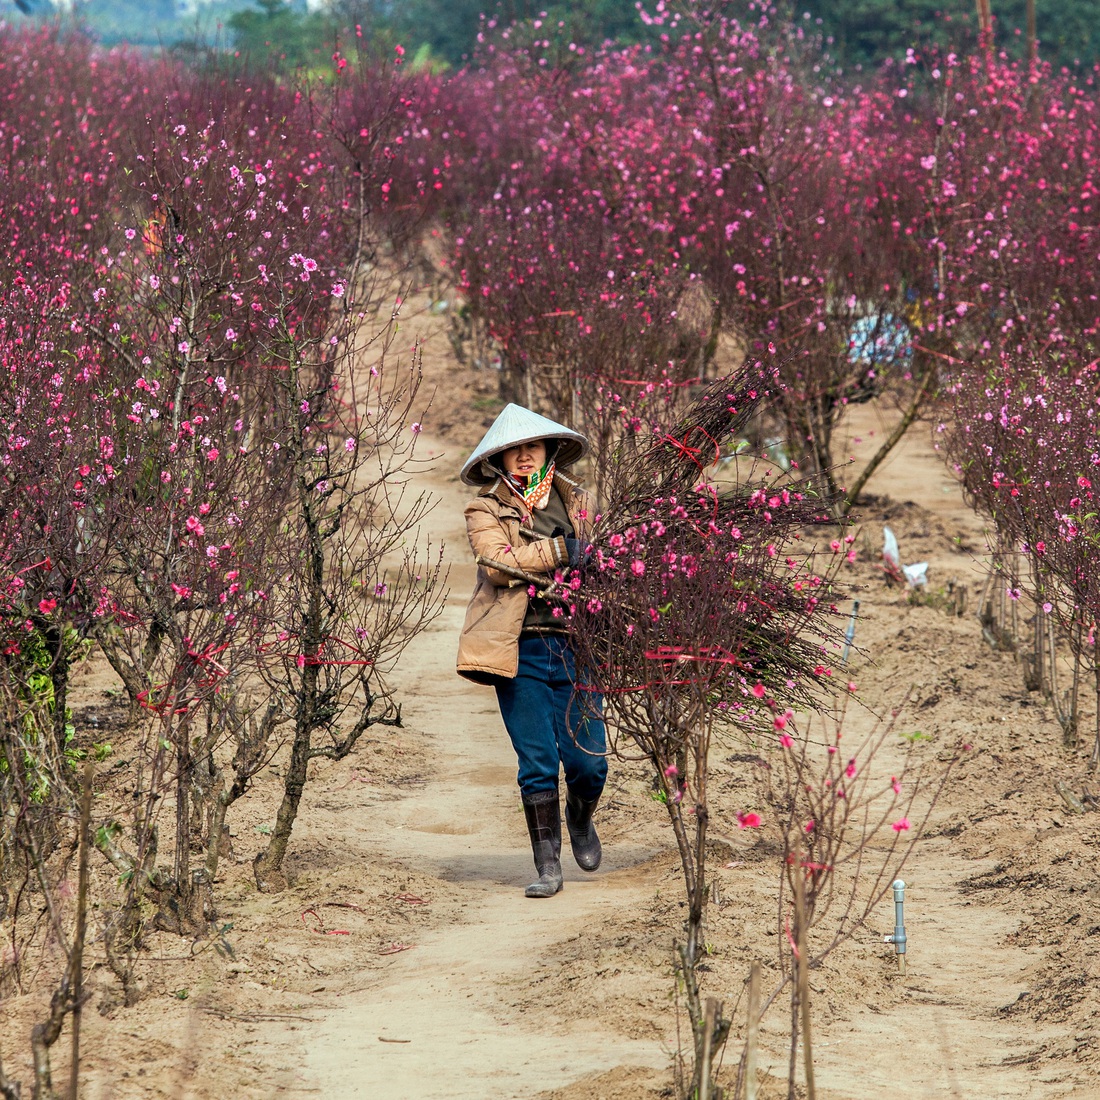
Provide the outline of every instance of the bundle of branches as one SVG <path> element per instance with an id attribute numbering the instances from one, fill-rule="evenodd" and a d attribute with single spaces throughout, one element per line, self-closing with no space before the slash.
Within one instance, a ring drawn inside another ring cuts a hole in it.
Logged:
<path id="1" fill-rule="evenodd" d="M 647 514 L 655 498 L 682 497 L 697 485 L 708 467 L 716 466 L 729 448 L 748 430 L 777 377 L 757 363 L 711 384 L 685 411 L 670 430 L 652 421 L 652 406 L 647 406 L 641 416 L 631 419 L 636 431 L 628 447 L 620 446 L 611 478 L 605 470 L 603 480 L 608 487 L 608 505 L 602 514 L 601 530 L 619 530 Z M 649 434 L 642 427 L 649 422 Z"/>
<path id="2" fill-rule="evenodd" d="M 654 427 L 651 444 L 616 462 L 614 493 L 596 523 L 591 564 L 567 583 L 571 631 L 579 679 L 590 702 L 602 693 L 616 750 L 638 748 L 652 764 L 659 793 L 668 809 L 680 853 L 688 901 L 686 940 L 677 950 L 695 1042 L 694 1068 L 683 1095 L 701 1095 L 728 1027 L 714 1006 L 702 1006 L 695 977 L 706 899 L 705 873 L 708 755 L 716 722 L 747 730 L 755 739 L 764 727 L 789 742 L 793 707 L 818 705 L 820 683 L 830 675 L 827 653 L 839 641 L 829 575 L 815 571 L 813 546 L 797 546 L 808 527 L 830 521 L 826 500 L 810 481 L 777 481 L 774 467 L 751 468 L 722 490 L 705 476 L 708 466 L 749 422 L 767 379 L 756 365 L 709 388 L 670 431 Z M 752 823 L 752 815 L 739 815 L 739 823 Z"/>
<path id="3" fill-rule="evenodd" d="M 812 480 L 772 480 L 775 468 L 748 462 L 748 468 L 724 487 L 712 479 L 724 454 L 736 449 L 765 394 L 769 376 L 757 364 L 713 384 L 669 430 L 652 424 L 648 436 L 638 438 L 636 454 L 617 454 L 610 498 L 595 523 L 591 568 L 570 580 L 574 647 L 590 675 L 613 699 L 612 710 L 633 709 L 636 701 L 621 698 L 652 687 L 681 696 L 696 683 L 705 681 L 707 706 L 720 712 L 740 713 L 747 680 L 790 702 L 812 702 L 804 686 L 822 673 L 821 634 L 813 625 L 829 605 L 822 601 L 823 579 L 813 574 L 811 560 L 787 557 L 784 547 L 801 539 L 804 529 L 831 521 L 825 497 Z M 698 666 L 688 675 L 684 664 Z"/>
<path id="4" fill-rule="evenodd" d="M 607 695 L 619 727 L 647 749 L 659 738 L 679 743 L 699 706 L 731 718 L 746 719 L 759 708 L 760 689 L 790 705 L 812 705 L 815 695 L 807 686 L 823 675 L 825 627 L 818 628 L 817 621 L 831 610 L 826 579 L 814 573 L 812 559 L 787 556 L 785 544 L 801 539 L 803 527 L 823 520 L 820 502 L 797 489 L 781 488 L 770 494 L 765 485 L 721 496 L 709 484 L 686 494 L 652 497 L 644 514 L 597 540 L 591 565 L 573 591 L 571 606 L 574 647 L 591 680 Z M 655 724 L 652 703 L 658 699 L 663 720 Z"/>

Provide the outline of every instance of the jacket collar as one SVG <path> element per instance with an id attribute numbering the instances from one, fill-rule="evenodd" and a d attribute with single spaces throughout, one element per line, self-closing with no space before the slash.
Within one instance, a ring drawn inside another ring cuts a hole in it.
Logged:
<path id="1" fill-rule="evenodd" d="M 500 476 L 477 493 L 479 497 L 493 497 L 502 505 L 511 509 L 518 517 L 522 517 L 530 512 Z M 575 497 L 581 486 L 577 480 L 559 471 L 554 472 L 554 485 L 560 487 L 567 511 L 570 511 Z"/>
<path id="2" fill-rule="evenodd" d="M 503 478 L 498 476 L 495 480 L 485 485 L 478 493 L 478 497 L 493 497 L 501 504 L 512 508 L 518 514 L 522 513 L 521 503 L 505 482 Z"/>

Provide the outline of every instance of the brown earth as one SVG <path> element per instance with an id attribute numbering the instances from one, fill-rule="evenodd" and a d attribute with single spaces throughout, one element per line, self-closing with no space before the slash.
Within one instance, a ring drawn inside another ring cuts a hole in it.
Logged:
<path id="1" fill-rule="evenodd" d="M 97 964 L 89 979 L 94 995 L 84 1019 L 84 1097 L 306 1097 L 450 1100 L 539 1096 L 544 1100 L 641 1100 L 670 1095 L 678 1018 L 671 958 L 682 920 L 682 884 L 671 832 L 643 764 L 615 762 L 599 821 L 607 855 L 597 875 L 582 875 L 566 857 L 564 892 L 542 904 L 522 897 L 532 864 L 515 788 L 515 763 L 490 690 L 467 684 L 452 673 L 456 635 L 473 578 L 460 513 L 467 494 L 455 471 L 498 408 L 495 373 L 459 364 L 448 339 L 446 310 L 420 296 L 403 332 L 424 338 L 424 366 L 437 398 L 420 443 L 431 462 L 419 480 L 439 498 L 430 527 L 449 546 L 451 591 L 444 614 L 411 647 L 397 673 L 405 726 L 365 739 L 349 761 L 315 763 L 288 857 L 289 890 L 276 896 L 257 893 L 249 866 L 274 815 L 280 762 L 230 814 L 234 858 L 225 861 L 218 887 L 220 933 L 194 943 L 161 932 L 152 936 L 138 966 L 146 994 L 134 1008 L 120 1006 L 114 980 Z M 974 613 L 985 578 L 983 533 L 920 426 L 875 476 L 860 511 L 859 560 L 841 575 L 862 605 L 848 674 L 859 687 L 844 730 L 853 743 L 898 706 L 898 722 L 872 764 L 884 783 L 909 760 L 936 774 L 966 744 L 904 869 L 909 944 L 905 977 L 883 936 L 893 929 L 893 907 L 887 895 L 857 932 L 814 969 L 811 982 L 818 1096 L 835 1100 L 877 1097 L 1093 1097 L 1100 1052 L 1095 1016 L 1100 922 L 1097 819 L 1091 812 L 1071 813 L 1054 788 L 1061 780 L 1080 795 L 1089 786 L 1088 747 L 1068 751 L 1049 705 L 1026 690 L 1015 655 L 989 648 Z M 779 923 L 777 834 L 764 805 L 762 768 L 732 740 L 715 746 L 713 877 L 703 985 L 735 1018 L 724 1071 L 732 1075 L 744 1043 L 744 986 L 752 961 L 761 961 L 766 996 L 775 988 L 786 940 Z M 25 1036 L 42 1010 L 55 959 L 48 957 L 0 1007 L 5 1069 L 28 1079 Z M 94 661 L 83 670 L 76 710 L 82 736 L 101 741 L 121 719 L 117 686 Z M 786 1096 L 787 1010 L 781 994 L 765 1018 L 760 1042 L 761 1097 Z M 878 563 L 884 521 L 897 533 L 904 562 L 929 561 L 929 587 L 915 597 L 887 584 Z M 871 453 L 889 420 L 871 405 L 853 413 L 850 448 L 857 458 Z M 737 830 L 733 814 L 754 807 L 766 818 L 760 832 Z M 884 857 L 877 841 L 866 854 L 869 868 Z M 67 1038 L 54 1055 L 60 1079 Z"/>

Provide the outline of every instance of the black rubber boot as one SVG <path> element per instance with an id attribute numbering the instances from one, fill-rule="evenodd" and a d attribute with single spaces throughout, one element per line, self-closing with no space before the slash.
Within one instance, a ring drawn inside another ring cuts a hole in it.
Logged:
<path id="1" fill-rule="evenodd" d="M 550 898 L 562 889 L 563 879 L 560 861 L 561 841 L 561 824 L 558 792 L 554 790 L 523 797 L 523 806 L 531 841 L 535 865 L 539 875 L 539 879 L 526 888 L 525 895 L 532 898 Z"/>
<path id="2" fill-rule="evenodd" d="M 602 847 L 592 820 L 599 798 L 587 803 L 567 790 L 565 817 L 574 858 L 579 867 L 586 872 L 593 872 L 599 867 L 602 856 Z"/>

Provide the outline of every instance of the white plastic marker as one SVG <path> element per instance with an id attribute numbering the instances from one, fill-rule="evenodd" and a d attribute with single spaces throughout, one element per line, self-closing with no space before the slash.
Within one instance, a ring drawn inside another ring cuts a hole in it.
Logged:
<path id="1" fill-rule="evenodd" d="M 914 563 L 916 564 L 902 566 L 902 571 L 905 578 L 911 588 L 922 587 L 927 585 L 927 578 L 928 562 Z"/>
<path id="2" fill-rule="evenodd" d="M 852 610 L 849 622 L 845 631 L 845 645 L 842 653 L 841 664 L 847 664 L 849 651 L 854 640 L 856 622 L 860 604 L 860 600 L 854 600 Z"/>
<path id="3" fill-rule="evenodd" d="M 901 570 L 900 553 L 897 539 L 890 526 L 883 526 L 883 533 L 884 542 L 882 556 L 887 569 L 892 571 L 895 576 Z"/>
<path id="4" fill-rule="evenodd" d="M 902 565 L 897 538 L 889 526 L 883 526 L 884 542 L 882 557 L 888 572 L 896 578 L 900 572 L 910 588 L 924 587 L 927 583 L 928 562 L 920 562 L 909 565 Z"/>

